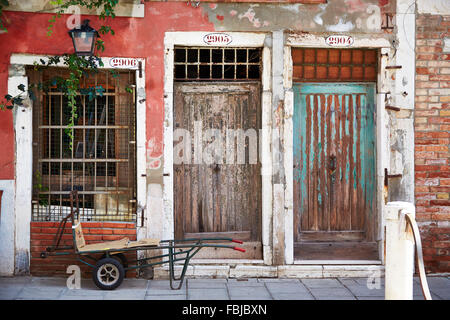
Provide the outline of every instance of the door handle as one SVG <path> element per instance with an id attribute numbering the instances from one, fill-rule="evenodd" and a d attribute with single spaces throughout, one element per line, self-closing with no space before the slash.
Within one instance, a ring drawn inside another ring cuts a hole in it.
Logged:
<path id="1" fill-rule="evenodd" d="M 331 155 L 329 158 L 329 162 L 328 166 L 330 173 L 330 174 L 334 174 L 334 173 L 336 169 L 336 157 L 335 155 Z"/>

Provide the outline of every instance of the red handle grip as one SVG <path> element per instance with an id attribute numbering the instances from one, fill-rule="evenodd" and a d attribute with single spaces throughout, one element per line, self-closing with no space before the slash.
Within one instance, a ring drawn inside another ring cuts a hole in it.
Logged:
<path id="1" fill-rule="evenodd" d="M 236 247 L 233 248 L 233 249 L 238 251 L 245 252 L 246 252 L 246 250 L 242 248 Z"/>
<path id="2" fill-rule="evenodd" d="M 232 239 L 232 242 L 239 243 L 239 244 L 243 244 L 243 241 L 235 239 Z"/>

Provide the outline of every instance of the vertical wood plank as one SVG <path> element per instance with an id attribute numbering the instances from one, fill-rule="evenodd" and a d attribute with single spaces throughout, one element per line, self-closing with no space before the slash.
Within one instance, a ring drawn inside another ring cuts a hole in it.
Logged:
<path id="1" fill-rule="evenodd" d="M 324 165 L 325 179 L 324 184 L 326 197 L 324 201 L 326 205 L 325 209 L 326 215 L 326 221 L 325 230 L 330 231 L 331 219 L 331 208 L 335 205 L 332 201 L 333 197 L 332 186 L 332 174 L 329 167 L 332 153 L 332 142 L 331 137 L 332 123 L 331 119 L 332 113 L 332 95 L 327 95 L 326 102 L 326 115 L 325 119 L 326 126 L 325 149 L 323 165 Z"/>
<path id="2" fill-rule="evenodd" d="M 356 200 L 353 192 L 354 188 L 354 173 L 353 171 L 355 166 L 354 163 L 354 108 L 354 102 L 353 104 L 354 94 L 347 95 L 349 99 L 348 108 L 349 112 L 348 113 L 348 121 L 347 121 L 349 129 L 349 137 L 348 135 L 349 142 L 349 146 L 348 150 L 349 154 L 349 163 L 348 161 L 349 166 L 348 179 L 349 199 L 348 224 L 348 230 L 352 230 L 355 219 L 354 215 L 356 210 L 354 207 L 354 201 Z"/>
<path id="3" fill-rule="evenodd" d="M 319 214 L 319 202 L 318 195 L 319 173 L 319 151 L 318 153 L 319 145 L 319 125 L 318 121 L 319 115 L 318 116 L 319 108 L 319 95 L 314 95 L 313 123 L 314 123 L 313 130 L 314 134 L 313 139 L 313 196 L 313 230 L 319 230 L 319 220 L 318 222 Z"/>
<path id="4" fill-rule="evenodd" d="M 319 230 L 328 230 L 327 224 L 328 225 L 326 217 L 327 216 L 326 209 L 327 195 L 326 174 L 327 174 L 325 153 L 326 147 L 326 140 L 325 131 L 328 125 L 327 123 L 326 100 L 325 96 L 326 95 L 322 94 L 319 96 L 320 100 L 320 121 L 319 125 L 320 129 L 320 140 L 319 145 L 320 159 L 318 159 L 319 163 L 319 187 L 318 185 L 319 193 Z"/>
<path id="5" fill-rule="evenodd" d="M 339 170 L 337 166 L 337 162 L 339 149 L 337 143 L 339 127 L 339 113 L 338 106 L 339 104 L 337 95 L 330 94 L 331 99 L 332 103 L 333 112 L 331 116 L 331 123 L 330 127 L 331 137 L 331 153 L 333 164 L 332 162 L 333 169 L 331 177 L 330 186 L 330 194 L 331 192 L 330 201 L 331 211 L 330 226 L 330 230 L 336 230 L 337 222 L 338 203 L 339 193 L 337 188 L 338 182 L 338 178 Z"/>
<path id="6" fill-rule="evenodd" d="M 356 229 L 363 230 L 363 222 L 362 224 L 364 213 L 362 204 L 364 200 L 362 193 L 361 186 L 361 145 L 360 147 L 361 141 L 361 111 L 363 107 L 360 93 L 358 94 L 356 100 L 356 157 L 357 161 L 356 174 L 356 196 L 357 200 L 356 213 L 357 222 L 356 220 Z"/>
<path id="7" fill-rule="evenodd" d="M 344 210 L 343 205 L 344 201 L 343 184 L 342 182 L 343 176 L 342 164 L 343 160 L 343 134 L 342 125 L 344 114 L 342 104 L 341 95 L 335 94 L 335 102 L 337 110 L 336 127 L 336 142 L 337 146 L 336 173 L 336 188 L 338 191 L 336 207 L 336 221 L 335 230 L 341 230 L 342 219 L 341 214 Z"/>

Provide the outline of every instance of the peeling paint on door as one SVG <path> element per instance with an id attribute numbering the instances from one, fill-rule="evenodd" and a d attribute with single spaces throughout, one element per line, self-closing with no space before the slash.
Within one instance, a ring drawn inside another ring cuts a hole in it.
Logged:
<path id="1" fill-rule="evenodd" d="M 375 85 L 358 83 L 331 83 L 327 84 L 311 83 L 294 85 L 294 199 L 296 241 L 300 241 L 309 232 L 316 232 L 316 241 L 321 238 L 320 233 L 329 238 L 326 233 L 340 231 L 344 232 L 339 237 L 343 239 L 349 236 L 351 240 L 361 240 L 365 238 L 368 226 L 373 225 L 366 220 L 374 218 L 376 193 L 375 164 L 375 114 L 374 101 Z"/>

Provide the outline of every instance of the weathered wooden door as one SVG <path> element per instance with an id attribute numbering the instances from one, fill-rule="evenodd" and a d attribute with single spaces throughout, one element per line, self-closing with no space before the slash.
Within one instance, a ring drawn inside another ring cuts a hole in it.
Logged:
<path id="1" fill-rule="evenodd" d="M 192 83 L 184 82 L 175 84 L 174 125 L 174 190 L 175 234 L 176 238 L 191 237 L 211 237 L 215 236 L 236 238 L 251 242 L 255 244 L 246 256 L 229 250 L 223 253 L 226 257 L 247 258 L 261 258 L 261 179 L 258 152 L 258 137 L 261 126 L 260 89 L 259 83 Z M 216 258 L 221 255 L 216 252 L 211 256 Z"/>
<path id="2" fill-rule="evenodd" d="M 375 114 L 374 99 L 375 85 L 363 83 L 300 83 L 294 86 L 295 97 L 294 118 L 294 208 L 295 241 L 304 245 L 298 253 L 299 258 L 338 259 L 351 258 L 376 259 L 376 247 L 365 248 L 363 242 L 370 243 L 373 239 L 373 232 L 375 225 L 376 184 L 375 163 Z M 337 246 L 332 253 L 328 252 L 321 256 L 320 252 L 334 243 L 344 243 L 348 245 L 351 241 L 358 242 L 365 253 L 358 256 L 358 247 L 354 246 L 353 252 L 344 249 L 340 254 Z"/>

